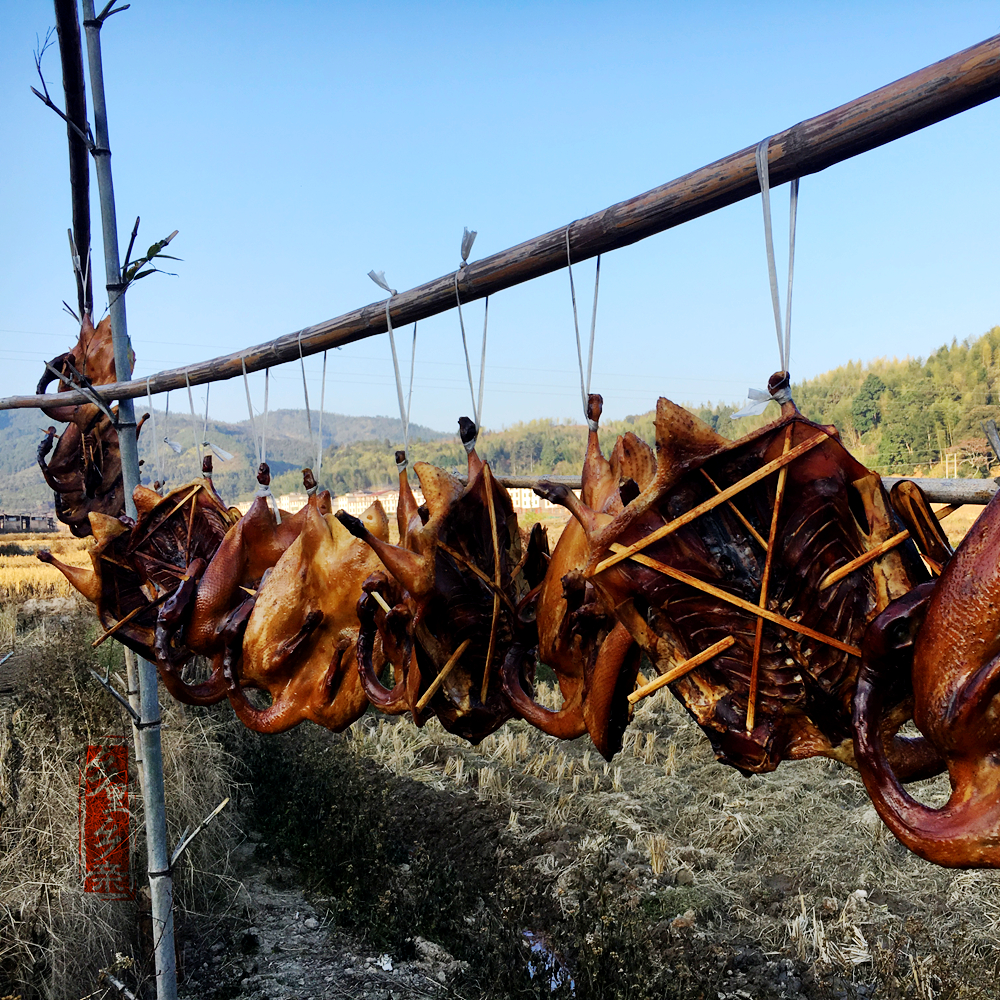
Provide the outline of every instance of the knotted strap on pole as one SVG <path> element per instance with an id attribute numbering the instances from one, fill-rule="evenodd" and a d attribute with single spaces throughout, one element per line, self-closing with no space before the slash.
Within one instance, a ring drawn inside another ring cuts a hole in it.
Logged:
<path id="1" fill-rule="evenodd" d="M 189 376 L 185 372 L 185 379 L 189 401 L 189 405 L 192 422 L 192 431 L 195 442 L 195 445 L 198 458 L 198 467 L 201 468 L 202 464 L 202 455 L 197 433 L 197 420 L 194 407 L 192 390 L 190 384 Z"/>
<path id="2" fill-rule="evenodd" d="M 768 154 L 770 140 L 769 136 L 758 144 L 755 155 L 757 172 L 761 190 L 766 252 L 768 266 L 769 282 L 779 354 L 780 370 L 787 374 L 790 360 L 790 336 L 795 244 L 799 178 L 792 179 L 790 187 L 789 244 L 788 273 L 784 321 L 782 315 L 773 242 L 770 200 Z M 731 419 L 760 414 L 772 399 L 780 404 L 791 401 L 791 394 L 786 383 L 776 394 L 755 389 L 748 390 L 748 405 L 733 414 Z"/>
<path id="3" fill-rule="evenodd" d="M 322 463 L 323 443 L 323 414 L 325 406 L 325 394 L 327 363 L 327 352 L 323 351 L 323 363 L 321 387 L 321 403 L 318 422 L 318 439 L 316 469 L 315 477 L 317 482 L 317 489 L 319 489 Z"/>
<path id="4" fill-rule="evenodd" d="M 227 462 L 233 459 L 232 454 L 209 441 L 207 434 L 207 427 L 209 419 L 209 400 L 211 383 L 206 383 L 205 412 L 203 425 L 202 444 L 206 451 L 206 453 L 211 452 L 222 461 Z"/>
<path id="5" fill-rule="evenodd" d="M 468 264 L 468 257 L 477 235 L 477 231 L 471 231 L 464 227 L 461 245 L 461 262 L 454 276 L 456 300 L 459 318 L 463 349 L 466 362 L 473 414 L 473 420 L 476 430 L 470 442 L 465 442 L 467 451 L 474 448 L 481 424 L 485 378 L 485 366 L 487 342 L 489 296 L 485 298 L 484 317 L 478 397 L 477 401 L 468 347 L 459 287 L 459 279 L 461 272 Z"/>
<path id="6" fill-rule="evenodd" d="M 409 410 L 404 401 L 403 389 L 390 311 L 392 298 L 397 294 L 396 290 L 390 287 L 385 278 L 384 271 L 371 270 L 367 274 L 373 281 L 389 293 L 389 297 L 386 301 L 385 312 L 395 376 L 400 417 L 403 432 L 404 452 L 408 450 L 409 426 Z M 412 371 L 415 357 L 411 356 L 411 396 L 412 394 Z M 416 328 L 415 323 L 413 348 L 415 352 Z M 403 466 L 405 468 L 405 459 Z"/>
<path id="7" fill-rule="evenodd" d="M 570 240 L 570 227 L 567 227 L 565 235 L 567 262 L 567 268 L 569 277 L 580 378 L 581 391 L 584 414 L 589 430 L 593 432 L 598 429 L 598 423 L 590 417 L 588 403 L 590 390 L 595 337 L 600 271 L 600 255 L 597 256 L 596 265 L 592 317 L 587 364 L 585 374 L 580 336 L 576 295 L 571 263 Z"/>
<path id="8" fill-rule="evenodd" d="M 170 394 L 168 390 L 166 394 L 165 406 L 164 429 L 164 433 L 163 442 L 177 455 L 181 454 L 182 448 L 180 444 L 170 439 L 168 433 L 169 409 L 169 402 Z"/>
<path id="9" fill-rule="evenodd" d="M 160 455 L 159 439 L 156 426 L 155 409 L 153 405 L 150 386 L 150 379 L 147 377 L 147 397 L 152 425 L 152 433 L 154 444 L 154 453 L 156 465 L 156 479 L 153 487 L 158 491 L 162 487 L 163 483 L 162 465 Z"/>
<path id="10" fill-rule="evenodd" d="M 258 458 L 258 482 L 260 486 L 256 493 L 256 497 L 264 497 L 268 499 L 274 513 L 277 523 L 281 524 L 281 515 L 276 501 L 270 489 L 270 473 L 266 463 L 266 431 L 268 404 L 269 376 L 269 369 L 265 369 L 265 395 L 262 432 L 259 440 L 257 435 L 247 374 L 244 359 L 241 358 L 248 410 L 252 434 Z"/>

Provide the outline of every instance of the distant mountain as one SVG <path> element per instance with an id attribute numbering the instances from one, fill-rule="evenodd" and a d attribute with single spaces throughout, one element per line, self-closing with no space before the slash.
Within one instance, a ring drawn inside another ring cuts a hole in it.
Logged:
<path id="1" fill-rule="evenodd" d="M 51 420 L 35 410 L 0 411 L 0 511 L 48 513 L 53 510 L 52 496 L 36 463 L 37 446 Z M 187 415 L 155 411 L 156 434 L 154 439 L 152 419 L 146 422 L 139 439 L 143 483 L 149 483 L 157 477 L 156 437 L 159 441 L 159 467 L 170 487 L 193 479 L 200 471 L 196 446 L 203 438 L 203 423 Z M 266 447 L 276 491 L 300 489 L 302 466 L 315 466 L 318 443 L 318 413 L 312 412 L 313 435 L 311 440 L 304 410 L 276 410 L 268 414 Z M 250 497 L 256 488 L 257 452 L 248 420 L 232 423 L 210 419 L 206 437 L 214 446 L 234 456 L 231 461 L 214 460 L 214 480 L 222 495 L 233 503 Z M 399 418 L 379 417 L 359 417 L 323 413 L 323 444 L 326 454 L 359 441 L 396 441 L 402 437 Z M 433 441 L 451 436 L 420 425 L 410 425 L 411 440 Z M 183 448 L 178 455 L 163 441 L 164 435 Z M 139 416 L 147 410 L 137 406 Z M 258 420 L 257 433 L 263 429 Z"/>
<path id="2" fill-rule="evenodd" d="M 982 429 L 982 422 L 1000 418 L 1000 326 L 980 336 L 943 346 L 927 359 L 877 359 L 868 363 L 852 362 L 792 387 L 803 414 L 820 423 L 836 425 L 856 458 L 882 474 L 983 476 L 995 474 L 996 462 Z M 398 418 L 324 415 L 322 485 L 336 494 L 352 490 L 385 488 L 397 480 L 392 448 L 402 437 Z M 481 435 L 477 449 L 498 475 L 579 473 L 586 443 L 585 426 L 540 420 Z M 49 419 L 33 410 L 0 411 L 0 509 L 10 512 L 51 512 L 51 498 L 35 462 L 35 452 Z M 169 487 L 184 484 L 200 472 L 195 443 L 203 440 L 202 422 L 185 415 L 156 412 L 156 435 L 150 421 L 139 438 L 144 483 L 156 478 L 157 462 L 154 443 L 159 438 L 159 463 Z M 301 467 L 316 466 L 318 419 L 314 413 L 311 440 L 304 410 L 278 410 L 268 415 L 266 447 L 274 494 L 301 490 Z M 215 483 L 230 503 L 249 498 L 256 488 L 257 452 L 248 420 L 233 423 L 211 420 L 206 437 L 213 445 L 234 455 L 231 461 L 215 463 Z M 464 469 L 466 457 L 458 437 L 413 425 L 408 458 L 450 469 Z M 740 404 L 707 404 L 688 408 L 728 439 L 749 433 L 777 416 L 777 404 L 770 403 L 765 414 L 733 421 L 729 417 Z M 654 411 L 601 424 L 601 441 L 607 455 L 617 434 L 631 430 L 652 444 Z M 162 441 L 165 435 L 182 447 L 179 456 Z"/>

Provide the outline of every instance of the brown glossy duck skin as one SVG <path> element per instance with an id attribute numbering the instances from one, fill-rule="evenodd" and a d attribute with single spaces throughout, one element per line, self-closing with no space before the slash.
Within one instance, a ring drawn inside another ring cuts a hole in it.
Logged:
<path id="1" fill-rule="evenodd" d="M 272 568 L 301 532 L 309 507 L 328 514 L 331 508 L 329 492 L 310 497 L 307 505 L 294 515 L 282 511 L 282 522 L 278 523 L 265 497 L 257 497 L 246 514 L 231 527 L 215 549 L 193 592 L 189 613 L 178 614 L 171 631 L 178 634 L 183 657 L 194 654 L 208 657 L 213 661 L 210 676 L 198 685 L 187 685 L 177 677 L 173 679 L 172 694 L 180 700 L 193 704 L 209 704 L 225 698 L 230 688 L 224 672 L 224 661 L 233 643 L 238 643 L 252 609 L 254 595 L 265 573 Z M 176 673 L 176 664 L 165 663 L 168 657 L 160 656 L 159 661 L 163 678 L 172 668 Z"/>
<path id="2" fill-rule="evenodd" d="M 866 786 L 883 821 L 906 846 L 931 862 L 952 867 L 1000 867 L 1000 676 L 1000 494 L 991 501 L 950 560 L 926 604 L 926 614 L 913 643 L 914 722 L 946 762 L 952 787 L 951 798 L 942 809 L 932 809 L 910 797 L 886 757 L 879 729 L 884 691 L 905 664 L 884 637 L 906 626 L 915 611 L 901 601 L 882 616 L 865 649 L 865 665 L 856 696 L 857 754 Z"/>
<path id="3" fill-rule="evenodd" d="M 410 711 L 417 726 L 435 714 L 447 730 L 477 743 L 514 714 L 500 679 L 502 660 L 525 628 L 515 611 L 525 586 L 512 575 L 521 558 L 521 541 L 509 495 L 495 480 L 472 446 L 476 427 L 464 417 L 460 424 L 468 449 L 469 480 L 466 486 L 445 471 L 421 462 L 415 465 L 426 502 L 426 520 L 418 512 L 405 476 L 401 476 L 400 545 L 391 545 L 372 536 L 356 519 L 338 511 L 338 517 L 350 531 L 373 547 L 393 580 L 396 603 L 389 616 L 372 606 L 372 597 L 365 595 L 358 610 L 363 624 L 359 660 L 366 689 L 374 705 L 390 713 Z M 394 688 L 386 690 L 367 660 L 376 628 L 395 673 Z M 501 598 L 498 604 L 493 649 L 483 698 L 483 688 L 494 618 L 494 591 L 470 566 L 492 581 L 499 572 Z M 417 704 L 449 659 L 469 641 L 436 692 L 422 709 Z M 489 504 L 493 506 L 499 561 L 496 567 Z"/>
<path id="4" fill-rule="evenodd" d="M 292 515 L 284 511 L 279 525 L 267 498 L 256 497 L 245 515 L 229 530 L 201 578 L 190 621 L 185 633 L 186 644 L 195 652 L 209 656 L 220 652 L 221 634 L 226 617 L 249 596 L 246 590 L 257 590 L 265 573 L 276 565 L 282 555 L 298 537 L 305 523 L 309 508 L 313 508 L 321 514 L 331 514 L 332 507 L 329 493 L 325 491 L 317 496 L 311 497 L 304 508 Z"/>
<path id="5" fill-rule="evenodd" d="M 519 715 L 553 737 L 572 739 L 588 732 L 596 748 L 608 759 L 619 749 L 621 735 L 629 716 L 627 701 L 613 698 L 627 661 L 634 680 L 640 650 L 593 586 L 580 574 L 590 560 L 590 544 L 583 526 L 574 518 L 567 523 L 552 554 L 538 597 L 536 615 L 538 634 L 537 659 L 554 670 L 564 702 L 556 712 L 539 705 L 525 692 L 520 678 L 534 651 L 517 648 L 504 663 L 504 687 Z M 632 434 L 618 439 L 610 462 L 602 455 L 596 426 L 590 430 L 582 473 L 581 500 L 586 507 L 610 519 L 624 509 L 618 483 L 630 479 L 638 490 L 648 484 L 655 471 L 655 459 L 646 444 Z M 588 398 L 588 418 L 596 425 L 602 413 L 603 399 L 596 393 Z M 616 725 L 610 725 L 614 713 Z"/>
<path id="6" fill-rule="evenodd" d="M 95 512 L 88 515 L 95 544 L 88 554 L 92 564 L 90 568 L 70 566 L 62 562 L 45 549 L 38 551 L 38 559 L 59 569 L 75 589 L 94 604 L 98 619 L 105 629 L 110 629 L 138 608 L 144 608 L 115 630 L 115 637 L 138 654 L 151 660 L 155 659 L 154 650 L 156 611 L 144 592 L 139 574 L 127 564 L 127 550 L 131 528 L 122 520 Z"/>
<path id="7" fill-rule="evenodd" d="M 550 488 L 551 498 L 567 505 L 589 539 L 590 555 L 584 575 L 662 672 L 723 638 L 733 637 L 737 644 L 673 683 L 672 688 L 703 728 L 721 759 L 747 772 L 772 770 L 782 760 L 822 754 L 853 763 L 851 701 L 859 658 L 769 623 L 763 627 L 755 730 L 747 734 L 745 727 L 757 616 L 629 559 L 596 573 L 612 544 L 638 541 L 715 494 L 702 469 L 723 489 L 781 455 L 789 428 L 791 448 L 821 435 L 825 440 L 787 466 L 785 499 L 780 506 L 768 597 L 769 608 L 843 642 L 859 646 L 868 621 L 891 601 L 927 577 L 912 544 L 900 546 L 825 590 L 818 589 L 826 575 L 898 531 L 879 481 L 842 448 L 834 430 L 806 422 L 788 402 L 779 421 L 735 442 L 728 441 L 681 408 L 661 398 L 656 416 L 656 478 L 615 517 L 593 510 L 564 489 Z M 723 503 L 645 549 L 644 554 L 756 605 L 766 553 L 730 508 Z M 769 532 L 777 477 L 774 473 L 735 496 L 734 503 L 765 539 Z"/>
<path id="8" fill-rule="evenodd" d="M 37 456 L 39 466 L 48 485 L 54 491 L 57 517 L 79 538 L 90 534 L 89 513 L 94 512 L 116 517 L 124 513 L 124 496 L 117 433 L 110 420 L 93 404 L 43 407 L 43 412 L 52 418 L 69 424 L 55 443 L 55 427 L 50 427 L 39 446 Z M 69 365 L 94 386 L 116 382 L 110 321 L 107 317 L 94 327 L 89 316 L 84 314 L 78 342 L 73 349 L 50 362 L 53 368 L 75 379 Z M 43 393 L 55 376 L 46 369 L 35 391 Z M 69 387 L 60 380 L 57 392 L 69 392 Z"/>
<path id="9" fill-rule="evenodd" d="M 305 719 L 339 732 L 362 715 L 368 704 L 357 663 L 358 618 L 355 610 L 366 578 L 384 569 L 371 547 L 354 538 L 332 515 L 323 516 L 315 506 L 307 506 L 302 531 L 277 562 L 256 597 L 242 643 L 242 661 L 235 667 L 228 694 L 237 716 L 248 728 L 265 733 L 282 732 Z M 372 535 L 388 541 L 388 521 L 378 501 L 361 516 Z M 272 702 L 265 710 L 254 707 L 247 698 L 244 686 L 266 691 Z"/>
<path id="10" fill-rule="evenodd" d="M 183 629 L 188 621 L 200 578 L 233 522 L 233 515 L 216 496 L 207 480 L 199 479 L 169 491 L 164 497 L 141 484 L 132 492 L 137 511 L 137 520 L 130 534 L 126 562 L 138 572 L 149 595 L 160 599 L 156 621 L 154 655 L 163 683 L 175 698 L 190 704 L 210 704 L 225 695 L 217 679 L 190 685 L 182 679 L 181 670 L 193 653 L 183 642 Z"/>

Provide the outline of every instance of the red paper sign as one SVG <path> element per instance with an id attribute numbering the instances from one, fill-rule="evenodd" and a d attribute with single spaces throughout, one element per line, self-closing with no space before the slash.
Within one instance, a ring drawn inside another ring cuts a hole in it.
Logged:
<path id="1" fill-rule="evenodd" d="M 107 737 L 103 743 L 89 745 L 80 773 L 79 796 L 79 851 L 85 892 L 96 893 L 110 900 L 133 899 L 129 862 L 128 746 L 121 737 Z"/>

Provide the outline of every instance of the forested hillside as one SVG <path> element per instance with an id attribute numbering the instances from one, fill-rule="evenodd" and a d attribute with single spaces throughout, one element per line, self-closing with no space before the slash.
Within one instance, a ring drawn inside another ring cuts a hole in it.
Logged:
<path id="1" fill-rule="evenodd" d="M 1000 326 L 984 335 L 944 346 L 927 359 L 878 359 L 868 363 L 852 362 L 812 379 L 794 384 L 793 395 L 804 415 L 817 422 L 837 425 L 848 448 L 866 464 L 884 474 L 945 476 L 945 455 L 949 456 L 948 475 L 965 477 L 986 476 L 993 460 L 980 424 L 984 420 L 1000 417 Z M 571 474 L 579 471 L 587 438 L 584 426 L 536 420 L 482 436 L 478 450 L 499 474 Z M 324 482 L 337 492 L 386 486 L 395 480 L 395 468 L 389 442 L 364 441 L 329 450 L 324 460 Z M 778 405 L 770 404 L 762 416 L 732 420 L 730 415 L 744 405 L 742 400 L 728 404 L 689 406 L 690 410 L 727 438 L 737 438 L 776 418 Z M 460 441 L 456 438 L 412 445 L 409 457 L 448 467 L 463 468 L 465 460 Z M 654 410 L 601 425 L 601 440 L 607 454 L 617 434 L 631 430 L 652 443 Z"/>
<path id="2" fill-rule="evenodd" d="M 963 477 L 985 476 L 996 461 L 989 449 L 980 422 L 1000 417 L 1000 327 L 994 327 L 984 335 L 943 346 L 927 359 L 878 359 L 864 364 L 855 361 L 793 386 L 794 397 L 802 412 L 813 421 L 837 425 L 848 448 L 864 463 L 883 474 L 944 476 L 947 456 L 947 475 Z M 747 422 L 728 419 L 734 407 L 721 405 L 694 409 L 726 436 L 733 436 L 735 424 L 745 428 Z"/>
<path id="3" fill-rule="evenodd" d="M 980 422 L 1000 416 L 1000 326 L 981 336 L 943 346 L 927 359 L 877 359 L 867 363 L 853 362 L 793 386 L 794 398 L 805 415 L 818 422 L 837 425 L 848 448 L 868 466 L 884 474 L 974 477 L 988 475 L 993 462 Z M 325 415 L 322 484 L 334 493 L 390 487 L 396 480 L 394 453 L 401 440 L 399 419 L 380 417 L 349 417 Z M 581 424 L 540 420 L 482 434 L 477 448 L 499 474 L 578 474 L 587 435 Z M 47 418 L 31 411 L 0 412 L 0 507 L 10 510 L 48 507 L 51 500 L 33 458 Z M 315 465 L 317 442 L 316 414 L 311 441 L 303 411 L 285 410 L 269 414 L 266 445 L 276 493 L 300 490 L 302 465 Z M 247 423 L 209 422 L 207 440 L 234 456 L 231 462 L 216 461 L 216 483 L 224 497 L 234 502 L 249 497 L 255 488 L 256 451 Z M 197 474 L 196 440 L 202 440 L 202 424 L 174 414 L 165 428 L 163 412 L 157 412 L 157 436 L 160 440 L 160 462 L 169 486 L 179 485 Z M 409 457 L 459 471 L 465 467 L 465 454 L 458 437 L 414 425 Z M 775 418 L 778 406 L 771 403 L 763 416 L 730 420 L 743 401 L 689 407 L 725 437 L 736 438 Z M 601 425 L 602 446 L 609 452 L 616 435 L 630 429 L 652 443 L 654 409 Z M 145 483 L 152 479 L 156 464 L 152 426 L 147 424 L 140 441 Z M 166 435 L 182 447 L 177 456 L 161 439 Z"/>

